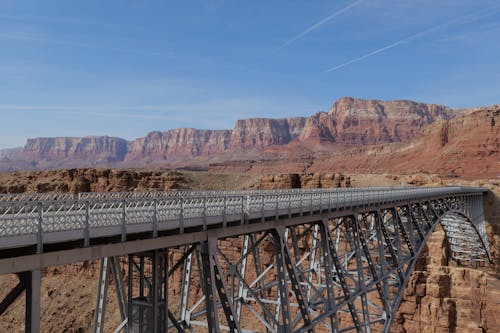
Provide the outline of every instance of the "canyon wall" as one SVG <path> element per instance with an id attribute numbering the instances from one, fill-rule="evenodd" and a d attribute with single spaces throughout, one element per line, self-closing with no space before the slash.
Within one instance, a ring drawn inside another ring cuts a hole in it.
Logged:
<path id="1" fill-rule="evenodd" d="M 442 229 L 438 228 L 428 241 L 404 292 L 402 301 L 391 328 L 391 332 L 403 333 L 498 332 L 500 328 L 498 314 L 500 310 L 500 286 L 498 274 L 488 267 L 477 269 L 469 267 L 459 267 L 449 258 L 448 245 Z M 190 173 L 137 171 L 131 170 L 84 169 L 38 172 L 27 172 L 0 175 L 0 192 L 16 190 L 20 192 L 71 191 L 87 190 L 104 191 L 126 191 L 169 188 L 190 188 L 211 186 L 214 174 L 205 174 L 209 182 L 193 184 L 193 177 L 199 177 Z M 98 262 L 87 262 L 45 269 L 43 273 L 42 298 L 42 330 L 58 332 L 89 332 L 92 324 L 98 272 Z M 276 174 L 261 175 L 247 179 L 248 188 L 269 189 L 299 187 L 326 187 L 349 186 L 352 178 L 337 173 Z M 0 319 L 0 332 L 23 332 L 24 306 L 22 296 Z M 444 185 L 443 180 L 436 176 L 420 175 L 416 176 L 388 176 L 383 178 L 412 185 Z M 494 190 L 486 198 L 486 216 L 489 221 L 498 221 L 498 196 L 500 192 L 498 183 L 493 182 L 486 184 Z M 107 316 L 110 320 L 104 331 L 112 332 L 119 323 L 118 307 L 114 298 L 114 288 L 111 282 L 108 290 L 110 297 L 107 306 Z M 181 269 L 173 277 L 169 288 L 171 297 L 174 303 L 180 296 Z M 0 276 L 0 299 L 17 283 L 15 276 Z M 231 180 L 225 175 L 218 175 L 225 188 L 241 186 L 242 182 L 237 178 Z M 227 241 L 221 245 L 227 254 L 237 257 L 240 250 L 237 245 Z M 178 257 L 182 255 L 182 251 L 172 250 L 173 255 L 169 258 L 170 267 Z M 264 261 L 272 259 L 273 247 L 261 254 Z M 498 263 L 498 237 L 491 243 L 496 250 L 495 259 Z M 478 183 L 467 183 L 463 185 L 478 185 Z M 191 291 L 200 294 L 200 289 Z M 301 249 L 304 244 L 299 242 Z"/>
<path id="2" fill-rule="evenodd" d="M 231 131 L 227 130 L 201 130 L 189 128 L 184 128 L 161 132 L 151 132 L 145 137 L 134 140 L 129 143 L 127 153 L 124 159 L 128 161 L 137 160 L 151 161 L 160 160 L 166 160 L 187 159 L 198 156 L 206 156 L 223 152 L 228 148 L 231 137 Z"/>
<path id="3" fill-rule="evenodd" d="M 81 138 L 59 137 L 52 137 L 28 139 L 26 144 L 21 154 L 23 158 L 28 159 L 54 161 L 70 159 L 79 160 L 87 160 L 95 162 L 115 162 L 123 160 L 127 152 L 127 141 L 123 139 L 119 138 L 104 136 L 91 136 Z"/>
<path id="4" fill-rule="evenodd" d="M 186 128 L 152 132 L 143 137 L 128 142 L 123 139 L 104 136 L 95 136 L 79 138 L 61 137 L 52 137 L 28 139 L 24 148 L 20 151 L 0 151 L 0 171 L 91 166 L 145 166 L 152 163 L 164 163 L 183 162 L 188 165 L 193 158 L 206 159 L 217 157 L 222 160 L 231 160 L 235 154 L 239 156 L 248 156 L 250 152 L 258 154 L 263 150 L 270 149 L 291 149 L 299 144 L 309 155 L 325 149 L 335 150 L 343 147 L 404 142 L 416 139 L 422 134 L 422 130 L 435 121 L 449 119 L 456 115 L 467 113 L 467 110 L 453 110 L 444 106 L 406 101 L 390 101 L 366 100 L 344 97 L 336 101 L 328 112 L 320 112 L 308 117 L 282 118 L 278 119 L 264 118 L 253 118 L 238 120 L 232 130 L 205 130 Z"/>

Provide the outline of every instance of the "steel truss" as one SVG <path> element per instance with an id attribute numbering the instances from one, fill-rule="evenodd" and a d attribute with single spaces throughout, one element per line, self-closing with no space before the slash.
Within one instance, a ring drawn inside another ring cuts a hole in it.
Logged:
<path id="1" fill-rule="evenodd" d="M 442 225 L 449 241 L 452 258 L 459 261 L 489 262 L 488 246 L 482 213 L 481 195 L 469 196 L 464 195 L 417 201 L 405 201 L 395 205 L 344 209 L 338 207 L 321 212 L 311 211 L 290 215 L 283 220 L 256 219 L 259 228 L 232 234 L 212 232 L 204 242 L 192 243 L 128 256 L 128 299 L 125 305 L 123 293 L 117 293 L 121 303 L 122 324 L 116 331 L 123 329 L 129 332 L 222 332 L 355 332 L 388 331 L 397 310 L 410 275 L 427 239 L 438 224 Z M 101 273 L 110 271 L 105 265 L 111 264 L 113 276 L 122 271 L 118 258 L 104 258 L 102 262 Z M 97 304 L 105 304 L 106 292 L 99 292 Z M 123 290 L 118 281 L 124 277 L 116 275 L 114 281 L 117 290 Z M 101 275 L 99 290 L 105 290 L 104 281 Z M 104 319 L 104 309 L 95 312 Z M 99 324 L 96 319 L 95 332 L 100 332 Z M 247 219 L 241 223 L 253 224 Z"/>

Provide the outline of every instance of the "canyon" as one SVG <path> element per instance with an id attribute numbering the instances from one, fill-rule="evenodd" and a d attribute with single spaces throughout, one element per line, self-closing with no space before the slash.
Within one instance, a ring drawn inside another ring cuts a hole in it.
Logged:
<path id="1" fill-rule="evenodd" d="M 0 174 L 0 193 L 104 191 L 132 191 L 182 189 L 267 189 L 366 186 L 432 186 L 455 185 L 459 182 L 468 186 L 485 186 L 491 190 L 485 197 L 486 219 L 488 223 L 488 231 L 494 264 L 480 267 L 459 266 L 450 258 L 443 230 L 438 228 L 428 241 L 404 292 L 404 297 L 390 332 L 430 332 L 434 333 L 449 332 L 497 332 L 500 328 L 498 317 L 500 290 L 498 265 L 500 261 L 500 183 L 493 179 L 469 181 L 456 178 L 443 178 L 438 175 L 428 174 L 403 175 L 389 174 L 384 175 L 325 173 L 220 173 L 107 169 L 88 168 L 48 171 L 30 171 Z M 42 331 L 67 332 L 89 332 L 92 326 L 95 296 L 97 284 L 98 263 L 93 261 L 45 269 L 43 273 L 42 298 Z M 12 307 L 0 319 L 0 331 L 19 332 L 23 330 L 23 299 L 21 296 Z M 110 333 L 119 323 L 118 306 L 114 298 L 110 297 L 106 308 L 108 321 L 105 331 Z M 0 276 L 0 298 L 17 283 L 15 275 Z M 170 290 L 174 298 L 179 296 L 181 279 L 178 271 Z M 112 283 L 109 295 L 114 295 Z M 240 250 L 234 246 L 235 255 Z M 229 243 L 226 250 L 232 250 Z"/>
<path id="2" fill-rule="evenodd" d="M 482 267 L 462 267 L 451 261 L 442 229 L 435 231 L 419 261 L 404 293 L 404 298 L 392 327 L 391 332 L 496 332 L 500 330 L 500 322 L 497 316 L 500 310 L 500 270 L 500 105 L 468 109 L 452 109 L 445 106 L 407 101 L 389 101 L 367 100 L 344 97 L 334 103 L 328 112 L 319 112 L 311 116 L 278 119 L 258 118 L 238 120 L 232 130 L 202 130 L 187 128 L 151 132 L 144 137 L 129 141 L 108 136 L 76 138 L 30 138 L 23 147 L 0 151 L 0 193 L 52 192 L 135 191 L 181 189 L 265 189 L 382 186 L 435 186 L 458 185 L 487 187 L 490 191 L 484 196 L 485 216 L 493 264 Z M 42 294 L 44 331 L 67 332 L 88 332 L 92 323 L 98 266 L 96 261 L 45 269 Z M 0 331 L 17 332 L 23 329 L 23 300 L 18 299 L 15 306 L 1 318 Z M 16 283 L 15 276 L 0 276 L 0 297 Z M 116 313 L 117 305 L 112 298 L 107 307 L 109 314 Z"/>

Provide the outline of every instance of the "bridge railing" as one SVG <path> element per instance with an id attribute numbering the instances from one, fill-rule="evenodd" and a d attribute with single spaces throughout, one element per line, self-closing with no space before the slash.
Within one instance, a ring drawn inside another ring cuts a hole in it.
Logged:
<path id="1" fill-rule="evenodd" d="M 44 235 L 64 231 L 82 231 L 77 238 L 89 238 L 91 230 L 108 227 L 120 227 L 122 236 L 127 233 L 127 228 L 132 225 L 149 225 L 148 230 L 156 230 L 158 223 L 163 223 L 163 229 L 177 228 L 182 220 L 197 220 L 199 224 L 207 223 L 207 218 L 211 217 L 221 221 L 261 217 L 289 212 L 304 213 L 324 209 L 344 209 L 349 207 L 380 204 L 466 193 L 482 192 L 482 189 L 454 187 L 445 188 L 391 188 L 294 190 L 252 191 L 180 191 L 137 194 L 81 194 L 80 199 L 62 200 L 47 200 L 51 197 L 29 197 L 23 202 L 18 196 L 13 200 L 0 201 L 0 238 L 18 235 L 36 235 L 36 242 L 43 242 Z M 37 201 L 32 198 L 42 199 Z"/>
<path id="2" fill-rule="evenodd" d="M 58 192 L 36 193 L 16 193 L 0 194 L 0 202 L 52 201 L 77 200 L 91 200 L 102 199 L 106 200 L 115 199 L 164 199 L 180 197 L 228 196 L 231 195 L 260 195 L 304 193 L 331 191 L 346 191 L 351 192 L 368 191 L 391 190 L 395 187 L 372 187 L 370 188 L 336 188 L 304 189 L 284 189 L 262 190 L 177 190 L 175 189 L 163 191 L 141 192 L 94 192 L 66 193 Z M 411 189 L 417 187 L 405 187 L 405 189 Z"/>

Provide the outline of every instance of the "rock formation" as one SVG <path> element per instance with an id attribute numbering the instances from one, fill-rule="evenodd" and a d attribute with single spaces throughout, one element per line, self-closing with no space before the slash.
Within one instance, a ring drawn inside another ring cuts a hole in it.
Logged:
<path id="1" fill-rule="evenodd" d="M 437 121 L 424 129 L 420 138 L 404 145 L 381 145 L 340 150 L 323 156 L 317 156 L 308 171 L 317 172 L 328 166 L 328 170 L 336 171 L 367 172 L 383 173 L 387 172 L 398 173 L 416 173 L 423 172 L 436 173 L 443 176 L 454 177 L 459 176 L 469 178 L 496 178 L 500 173 L 500 110 L 500 106 L 495 106 L 458 117 Z"/>
<path id="2" fill-rule="evenodd" d="M 84 160 L 96 162 L 115 162 L 123 160 L 127 151 L 127 142 L 125 139 L 103 136 L 90 136 L 81 138 L 57 137 L 52 137 L 28 139 L 26 144 L 22 152 L 22 157 L 26 159 L 54 161 L 69 159 L 80 160 Z"/>
<path id="3" fill-rule="evenodd" d="M 324 147 L 315 151 L 302 143 L 291 143 L 287 145 L 270 147 L 264 149 L 257 159 L 254 155 L 248 160 L 241 159 L 218 162 L 209 164 L 209 170 L 215 172 L 291 173 L 316 172 L 325 172 L 390 173 L 416 174 L 421 173 L 433 173 L 450 178 L 457 177 L 470 179 L 479 178 L 497 178 L 500 173 L 500 106 L 493 106 L 452 118 L 438 120 L 423 128 L 419 137 L 408 142 L 349 147 L 343 146 Z M 316 137 L 324 137 L 327 131 L 317 126 Z M 318 117 L 327 117 L 326 112 Z M 303 134 L 308 130 L 306 125 Z"/>
<path id="4" fill-rule="evenodd" d="M 350 177 L 341 174 L 329 173 L 319 173 L 315 174 L 309 173 L 292 173 L 286 174 L 269 174 L 263 176 L 251 187 L 257 189 L 273 189 L 306 188 L 331 188 L 350 187 Z"/>
<path id="5" fill-rule="evenodd" d="M 426 249 L 421 256 L 405 290 L 402 301 L 391 328 L 391 332 L 405 333 L 430 332 L 434 333 L 457 332 L 498 332 L 500 328 L 498 314 L 500 310 L 500 287 L 498 275 L 491 271 L 464 267 L 457 267 L 449 257 L 446 241 L 442 229 L 436 231 L 428 241 Z M 73 170 L 16 173 L 9 175 L 0 175 L 0 192 L 86 191 L 128 191 L 177 187 L 189 187 L 191 174 L 126 170 L 71 169 Z M 48 268 L 43 271 L 42 298 L 42 332 L 87 332 L 92 325 L 98 270 L 97 261 Z M 320 187 L 346 185 L 349 178 L 336 173 L 320 174 L 276 174 L 259 177 L 249 188 Z M 0 318 L 0 332 L 23 332 L 24 301 L 22 297 Z M 486 217 L 490 222 L 496 221 L 500 226 L 498 198 L 500 188 L 498 182 L 489 184 L 497 195 L 490 193 L 486 199 Z M 412 185 L 427 185 L 431 182 L 443 182 L 438 176 L 418 175 L 414 176 L 391 176 Z M 118 308 L 114 297 L 109 297 L 107 307 L 107 317 L 111 322 L 105 332 L 112 332 L 119 323 Z M 171 302 L 178 300 L 181 290 L 182 270 L 177 270 L 169 284 Z M 0 276 L 0 298 L 18 282 L 14 275 Z M 221 246 L 228 255 L 239 256 L 241 243 L 234 244 L 225 240 Z M 273 250 L 272 246 L 260 253 L 263 263 L 271 263 Z M 181 250 L 172 250 L 169 263 L 171 268 L 174 261 L 183 254 Z M 492 243 L 497 261 L 500 241 L 497 235 Z M 226 187 L 238 184 L 227 182 L 226 178 L 220 178 Z M 305 251 L 304 242 L 298 242 L 299 249 Z M 200 294 L 202 290 L 194 288 L 191 292 Z M 108 294 L 114 295 L 112 282 Z M 476 183 L 468 183 L 464 185 L 479 185 Z M 205 174 L 210 179 L 214 174 Z M 211 179 L 206 186 L 215 180 Z"/>
<path id="6" fill-rule="evenodd" d="M 23 149 L 22 147 L 17 147 L 19 148 L 13 148 L 0 150 L 0 160 L 5 160 L 5 161 L 19 158 L 20 154 L 22 153 Z"/>
<path id="7" fill-rule="evenodd" d="M 453 110 L 444 106 L 406 101 L 391 101 L 367 100 L 344 97 L 336 101 L 328 112 L 319 112 L 307 118 L 303 117 L 274 119 L 266 118 L 253 118 L 238 120 L 232 130 L 203 130 L 188 128 L 175 129 L 162 132 L 156 131 L 129 142 L 123 139 L 109 137 L 59 138 L 39 138 L 29 139 L 22 151 L 0 151 L 0 170 L 27 169 L 38 169 L 91 166 L 135 166 L 142 167 L 151 163 L 170 162 L 189 164 L 193 158 L 203 159 L 207 160 L 217 155 L 222 160 L 229 160 L 235 155 L 244 157 L 267 150 L 268 152 L 278 147 L 277 155 L 281 149 L 288 150 L 295 156 L 297 147 L 311 154 L 346 147 L 405 142 L 418 138 L 428 125 L 438 120 L 446 120 L 454 116 L 470 112 L 466 110 Z"/>
<path id="8" fill-rule="evenodd" d="M 231 131 L 227 130 L 200 130 L 189 128 L 184 128 L 161 132 L 151 132 L 146 137 L 137 139 L 130 142 L 125 159 L 129 161 L 134 160 L 154 161 L 155 160 L 166 160 L 187 159 L 198 156 L 207 156 L 213 154 L 224 152 L 228 148 L 231 135 Z"/>
<path id="9" fill-rule="evenodd" d="M 14 193 L 35 192 L 39 193 L 50 192 L 70 192 L 74 193 L 85 192 L 112 192 L 135 191 L 149 191 L 175 189 L 184 187 L 186 182 L 185 178 L 181 173 L 169 171 L 145 171 L 110 169 L 66 169 L 68 170 L 48 171 L 16 172 L 17 173 L 0 175 L 0 193 Z"/>

